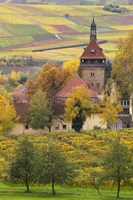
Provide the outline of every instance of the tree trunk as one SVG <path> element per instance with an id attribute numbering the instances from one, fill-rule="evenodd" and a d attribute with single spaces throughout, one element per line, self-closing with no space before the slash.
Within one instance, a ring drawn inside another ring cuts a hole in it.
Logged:
<path id="1" fill-rule="evenodd" d="M 51 124 L 49 122 L 48 130 L 49 128 L 49 132 L 51 132 Z"/>
<path id="2" fill-rule="evenodd" d="M 27 188 L 26 192 L 29 193 L 30 192 L 29 188 L 29 184 L 27 179 L 25 182 L 26 186 L 26 190 Z"/>
<path id="3" fill-rule="evenodd" d="M 54 179 L 52 177 L 52 195 L 53 195 L 57 194 L 55 193 L 54 184 Z"/>
<path id="4" fill-rule="evenodd" d="M 115 197 L 119 198 L 120 188 L 120 180 L 118 180 L 117 185 L 118 183 L 117 188 L 117 196 Z"/>

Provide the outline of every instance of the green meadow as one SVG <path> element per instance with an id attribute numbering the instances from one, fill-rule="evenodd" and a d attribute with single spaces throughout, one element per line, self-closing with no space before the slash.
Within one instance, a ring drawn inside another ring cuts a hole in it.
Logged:
<path id="1" fill-rule="evenodd" d="M 80 187 L 60 186 L 57 185 L 55 188 L 56 190 L 56 194 L 55 196 L 51 195 L 51 189 L 50 185 L 46 186 L 40 185 L 42 186 L 32 186 L 31 188 L 31 192 L 29 193 L 25 193 L 25 189 L 23 186 L 13 185 L 15 186 L 4 184 L 5 183 L 0 183 L 0 200 L 43 200 L 41 199 L 50 200 L 57 199 L 57 200 L 61 199 L 62 200 L 105 200 L 115 200 L 116 198 L 116 191 L 114 190 L 106 190 L 102 189 L 101 191 L 101 195 L 100 196 L 94 188 Z M 126 190 L 121 192 L 121 198 L 119 199 L 126 200 L 132 200 L 132 191 L 128 191 Z"/>

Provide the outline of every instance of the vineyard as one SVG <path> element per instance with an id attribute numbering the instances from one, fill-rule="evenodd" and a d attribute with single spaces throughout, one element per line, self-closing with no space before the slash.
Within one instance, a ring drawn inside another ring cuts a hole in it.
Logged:
<path id="1" fill-rule="evenodd" d="M 119 131 L 101 130 L 88 131 L 80 134 L 72 132 L 70 133 L 46 133 L 45 135 L 41 135 L 37 134 L 28 136 L 34 145 L 40 148 L 41 146 L 45 146 L 48 138 L 53 138 L 57 145 L 60 147 L 61 151 L 64 155 L 77 169 L 80 173 L 74 178 L 72 183 L 71 184 L 78 186 L 90 186 L 90 183 L 88 178 L 91 172 L 98 172 L 102 171 L 101 163 L 103 162 L 103 159 L 105 155 L 110 148 L 110 146 L 115 139 L 118 135 L 121 139 L 121 142 L 127 146 L 132 152 L 133 150 L 133 130 L 131 129 L 127 129 Z M 12 139 L 8 137 L 2 137 L 1 135 L 0 140 L 1 157 L 0 162 L 2 167 L 3 165 L 2 174 L 3 178 L 6 177 L 6 171 L 8 168 L 10 162 L 14 157 L 14 150 L 19 140 L 19 139 L 24 136 L 11 136 L 14 138 Z M 109 188 L 113 187 L 113 185 L 108 185 L 105 187 Z"/>
<path id="2" fill-rule="evenodd" d="M 88 43 L 89 39 L 90 24 L 91 24 L 93 12 L 95 15 L 95 20 L 97 25 L 98 39 L 99 42 L 105 41 L 101 46 L 108 58 L 112 58 L 115 56 L 117 39 L 126 37 L 129 31 L 133 30 L 132 20 L 133 22 L 133 6 L 125 6 L 128 10 L 128 12 L 124 14 L 118 14 L 105 11 L 102 8 L 102 6 L 81 6 L 75 5 L 71 6 L 67 5 L 30 5 L 8 4 L 0 4 L 0 45 L 1 57 L 15 55 L 22 55 L 29 54 L 36 58 L 40 59 L 51 60 L 59 60 L 63 61 L 75 57 L 79 57 L 83 51 L 83 47 L 77 47 L 70 49 L 66 53 L 64 49 L 62 50 L 55 50 L 36 53 L 32 52 L 33 50 L 37 50 L 55 47 L 60 47 L 72 45 L 83 44 Z"/>

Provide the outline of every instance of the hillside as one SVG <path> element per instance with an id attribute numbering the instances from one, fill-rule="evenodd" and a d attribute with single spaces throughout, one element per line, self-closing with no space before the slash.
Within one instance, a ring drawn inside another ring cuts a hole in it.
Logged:
<path id="1" fill-rule="evenodd" d="M 130 11 L 124 14 L 118 14 L 104 11 L 102 6 L 82 6 L 52 5 L 41 5 L 7 4 L 0 4 L 0 11 L 1 9 L 0 18 L 0 43 L 1 57 L 21 54 L 19 55 L 29 54 L 38 59 L 53 60 L 67 60 L 67 59 L 80 56 L 82 52 L 84 47 L 81 45 L 88 43 L 89 39 L 89 31 L 93 13 L 95 14 L 95 19 L 97 26 L 98 36 L 98 40 L 101 44 L 101 46 L 105 52 L 105 53 L 110 59 L 115 55 L 116 47 L 117 40 L 121 37 L 126 37 L 129 31 L 133 30 L 132 20 L 133 22 L 133 6 L 124 6 Z M 37 52 L 32 52 L 33 50 L 37 50 L 49 48 L 58 47 L 68 46 L 71 45 L 80 45 L 75 48 L 70 48 L 68 52 L 66 49 L 53 50 L 51 51 Z"/>

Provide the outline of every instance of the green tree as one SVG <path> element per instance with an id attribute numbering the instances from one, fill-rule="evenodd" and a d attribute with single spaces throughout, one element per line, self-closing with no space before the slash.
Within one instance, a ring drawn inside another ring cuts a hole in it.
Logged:
<path id="1" fill-rule="evenodd" d="M 43 147 L 40 151 L 39 149 L 39 154 L 37 157 L 37 162 L 36 160 L 37 165 L 35 174 L 39 175 L 38 176 L 39 181 L 42 183 L 51 183 L 52 185 L 52 194 L 54 195 L 56 194 L 55 189 L 55 183 L 62 183 L 72 177 L 73 171 L 70 165 L 67 160 L 61 152 L 61 151 L 57 143 L 53 141 L 49 141 L 47 147 Z"/>
<path id="2" fill-rule="evenodd" d="M 50 131 L 50 126 L 52 119 L 52 113 L 50 105 L 48 99 L 47 101 L 46 93 L 42 92 L 44 91 L 38 90 L 34 95 L 30 102 L 30 108 L 29 106 L 30 116 L 30 122 L 31 126 L 35 129 L 44 129 L 45 126 L 48 126 Z"/>
<path id="3" fill-rule="evenodd" d="M 64 115 L 65 121 L 72 123 L 74 130 L 78 132 L 82 129 L 83 124 L 87 117 L 88 116 L 90 116 L 92 112 L 98 111 L 98 106 L 91 102 L 90 97 L 90 95 L 88 89 L 83 86 L 78 86 L 80 87 L 76 87 L 74 91 L 71 93 L 66 101 L 65 113 Z"/>
<path id="4" fill-rule="evenodd" d="M 27 137 L 26 137 L 21 140 L 20 141 L 18 147 L 16 149 L 15 155 L 15 159 L 11 164 L 9 173 L 11 178 L 13 181 L 17 181 L 25 184 L 26 188 L 26 192 L 30 192 L 29 187 L 29 185 L 34 178 L 34 155 L 35 149 L 33 145 L 28 139 Z"/>
<path id="5" fill-rule="evenodd" d="M 133 32 L 131 32 L 126 39 L 120 40 L 118 44 L 118 50 L 114 61 L 114 65 L 112 69 L 112 76 L 115 80 L 117 83 L 120 89 L 120 91 L 122 94 L 127 93 L 130 95 L 133 90 Z"/>
<path id="6" fill-rule="evenodd" d="M 1 134 L 8 133 L 11 131 L 14 126 L 16 119 L 16 113 L 14 108 L 13 105 L 10 104 L 9 99 L 8 100 L 4 98 L 4 97 L 0 95 L 0 132 Z"/>
<path id="7" fill-rule="evenodd" d="M 108 180 L 113 180 L 116 184 L 117 182 L 117 196 L 115 197 L 119 198 L 121 187 L 122 182 L 127 182 L 133 178 L 132 167 L 133 167 L 132 162 L 132 155 L 131 153 L 125 145 L 121 143 L 120 139 L 118 138 L 117 138 L 112 145 L 109 151 L 106 155 L 105 157 L 104 164 L 105 173 L 104 178 Z"/>

